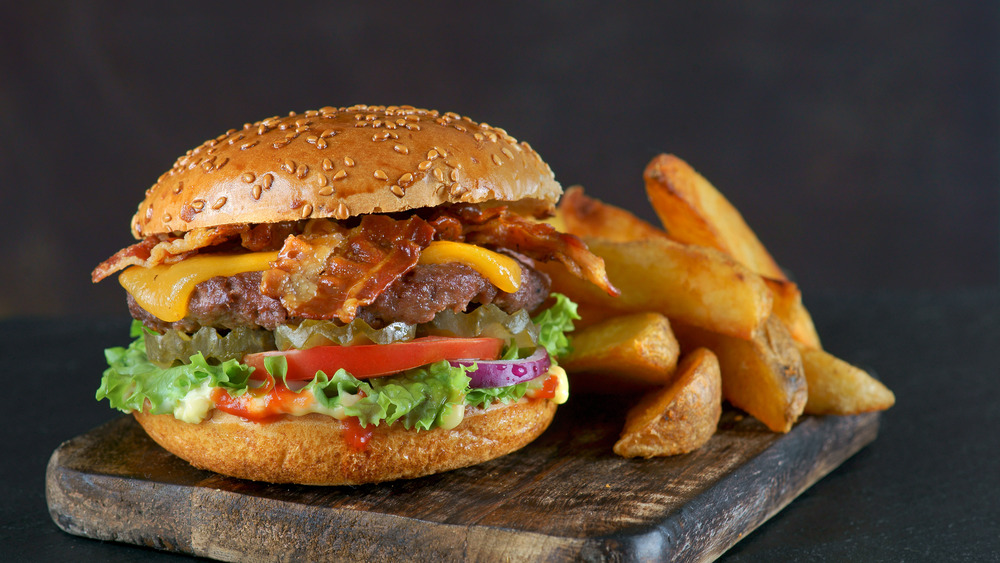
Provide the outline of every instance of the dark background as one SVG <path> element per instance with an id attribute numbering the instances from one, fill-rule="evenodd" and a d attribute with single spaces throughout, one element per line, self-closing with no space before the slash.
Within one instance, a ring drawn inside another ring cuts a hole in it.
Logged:
<path id="1" fill-rule="evenodd" d="M 598 2 L 436 3 L 370 2 L 353 6 L 329 2 L 165 3 L 154 10 L 134 2 L 29 2 L 0 13 L 0 237 L 0 260 L 5 266 L 0 315 L 125 313 L 123 293 L 113 280 L 92 287 L 88 273 L 98 263 L 131 241 L 127 225 L 145 191 L 184 151 L 228 129 L 275 114 L 356 103 L 415 105 L 456 112 L 502 127 L 539 150 L 564 186 L 583 184 L 590 193 L 652 219 L 640 176 L 648 160 L 659 152 L 674 152 L 700 171 L 734 202 L 782 265 L 789 269 L 807 292 L 895 289 L 942 289 L 995 286 L 1000 275 L 1000 254 L 998 4 L 993 2 L 793 3 L 766 1 L 602 4 Z"/>

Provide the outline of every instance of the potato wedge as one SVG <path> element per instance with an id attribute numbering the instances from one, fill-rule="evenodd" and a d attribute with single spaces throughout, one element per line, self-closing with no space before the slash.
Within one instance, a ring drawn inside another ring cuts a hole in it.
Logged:
<path id="1" fill-rule="evenodd" d="M 805 413 L 821 415 L 850 415 L 888 409 L 896 402 L 893 392 L 866 372 L 824 351 L 812 348 L 798 342 L 798 348 L 802 358 L 806 379 L 808 383 L 808 400 L 805 407 Z"/>
<path id="2" fill-rule="evenodd" d="M 773 299 L 773 314 L 785 324 L 794 340 L 812 348 L 821 349 L 820 339 L 810 314 L 803 304 L 801 292 L 796 284 L 792 282 L 763 277 L 763 280 L 771 292 Z"/>
<path id="3" fill-rule="evenodd" d="M 666 232 L 636 216 L 630 212 L 586 195 L 582 187 L 574 185 L 565 192 L 559 203 L 556 214 L 560 219 L 564 231 L 585 238 L 598 238 L 618 242 L 638 240 L 654 237 L 667 237 Z"/>
<path id="4" fill-rule="evenodd" d="M 721 415 L 721 386 L 719 362 L 712 352 L 702 348 L 688 353 L 680 362 L 674 380 L 670 385 L 647 393 L 628 411 L 624 428 L 613 449 L 616 454 L 627 458 L 640 457 L 668 456 L 690 452 L 700 447 L 714 435 Z"/>
<path id="5" fill-rule="evenodd" d="M 718 357 L 722 373 L 722 390 L 724 398 L 737 407 L 749 413 L 775 432 L 787 432 L 803 412 L 807 399 L 807 383 L 803 372 L 802 359 L 798 349 L 784 325 L 772 316 L 750 340 L 740 339 L 673 322 L 674 330 L 683 351 L 703 347 L 711 349 Z"/>
<path id="6" fill-rule="evenodd" d="M 573 352 L 560 360 L 560 364 L 570 375 L 571 386 L 574 391 L 609 393 L 630 392 L 665 385 L 669 382 L 677 364 L 679 353 L 679 346 L 666 317 L 657 313 L 638 313 L 611 318 L 595 325 L 570 333 Z"/>
<path id="7" fill-rule="evenodd" d="M 588 282 L 579 279 L 557 266 L 541 264 L 540 268 L 552 277 L 552 289 L 565 294 L 577 303 L 598 306 L 606 310 L 626 313 L 651 311 L 666 315 L 670 319 L 748 340 L 768 318 L 772 308 L 772 297 L 761 278 L 730 258 L 715 250 L 684 245 L 662 238 L 619 243 L 598 239 L 585 239 L 591 251 L 603 258 L 611 282 L 621 290 L 621 297 L 613 298 Z"/>
<path id="8" fill-rule="evenodd" d="M 760 275 L 780 280 L 786 280 L 786 276 L 735 207 L 710 183 L 685 162 L 676 156 L 663 154 L 651 160 L 644 173 L 644 178 L 649 199 L 670 237 L 681 242 L 714 248 L 732 256 L 738 261 Z"/>

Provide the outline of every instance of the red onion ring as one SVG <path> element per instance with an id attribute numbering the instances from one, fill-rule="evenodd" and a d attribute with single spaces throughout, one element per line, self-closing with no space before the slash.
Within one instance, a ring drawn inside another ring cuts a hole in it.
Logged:
<path id="1" fill-rule="evenodd" d="M 551 366 L 551 361 L 547 352 L 543 346 L 538 346 L 533 354 L 527 358 L 518 360 L 479 361 L 473 360 L 456 360 L 448 362 L 453 366 L 459 366 L 466 367 L 475 365 L 476 369 L 467 374 L 471 379 L 470 388 L 491 388 L 508 386 L 534 379 L 548 372 Z"/>

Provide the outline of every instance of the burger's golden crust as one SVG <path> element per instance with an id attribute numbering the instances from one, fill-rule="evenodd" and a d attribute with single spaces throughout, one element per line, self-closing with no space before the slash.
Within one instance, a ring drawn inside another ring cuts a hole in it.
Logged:
<path id="1" fill-rule="evenodd" d="M 344 439 L 345 423 L 324 415 L 286 416 L 275 422 L 259 424 L 216 410 L 210 418 L 198 424 L 185 423 L 168 414 L 156 415 L 134 412 L 135 418 L 152 438 L 164 448 L 199 468 L 239 478 L 276 483 L 293 483 L 309 485 L 343 485 L 379 482 L 403 478 L 413 478 L 477 464 L 510 453 L 527 445 L 546 429 L 554 416 L 557 404 L 548 400 L 523 400 L 509 405 L 495 405 L 485 410 L 469 409 L 464 420 L 454 429 L 406 430 L 397 425 L 376 427 L 364 450 L 353 449 Z"/>
<path id="2" fill-rule="evenodd" d="M 276 116 L 232 130 L 189 151 L 148 190 L 131 223 L 134 237 L 235 223 L 265 223 L 313 218 L 345 219 L 360 214 L 393 212 L 454 202 L 517 202 L 534 212 L 549 210 L 562 192 L 547 164 L 525 143 L 519 143 L 503 130 L 453 114 L 408 107 L 356 106 L 345 108 L 329 108 L 281 117 Z"/>

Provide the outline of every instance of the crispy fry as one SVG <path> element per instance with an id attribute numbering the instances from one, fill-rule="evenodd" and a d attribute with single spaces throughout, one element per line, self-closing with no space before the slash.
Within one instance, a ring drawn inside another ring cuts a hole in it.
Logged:
<path id="1" fill-rule="evenodd" d="M 722 392 L 727 401 L 755 417 L 774 432 L 788 432 L 803 411 L 807 400 L 807 385 L 803 370 L 801 355 L 783 324 L 772 316 L 750 340 L 744 340 L 674 323 L 673 328 L 683 351 L 703 347 L 711 349 L 718 357 L 722 372 Z"/>
<path id="2" fill-rule="evenodd" d="M 630 409 L 620 438 L 614 446 L 615 453 L 624 457 L 643 457 L 666 456 L 690 452 L 702 446 L 715 433 L 721 413 L 721 387 L 719 361 L 711 351 L 701 348 L 689 353 L 682 359 L 673 382 L 668 386 L 646 393 L 637 405 Z"/>
<path id="3" fill-rule="evenodd" d="M 657 313 L 637 313 L 609 319 L 600 323 L 572 333 L 573 352 L 559 362 L 571 376 L 573 392 L 628 392 L 668 384 L 676 367 L 679 354 L 679 347 L 666 317 Z"/>
<path id="4" fill-rule="evenodd" d="M 656 212 L 670 236 L 681 242 L 714 248 L 732 256 L 758 274 L 778 280 L 787 280 L 786 276 L 744 220 L 742 216 L 718 190 L 684 161 L 672 155 L 659 155 L 650 162 L 645 171 L 644 176 L 648 196 Z"/>
<path id="5" fill-rule="evenodd" d="M 824 351 L 811 348 L 799 343 L 798 347 L 803 360 L 803 364 L 808 385 L 808 400 L 804 409 L 807 414 L 828 415 L 850 415 L 888 409 L 896 402 L 893 392 L 866 372 Z"/>
<path id="6" fill-rule="evenodd" d="M 803 304 L 801 292 L 796 284 L 792 282 L 763 277 L 763 280 L 770 290 L 773 297 L 773 314 L 785 324 L 794 340 L 812 348 L 820 349 L 821 345 L 819 337 L 810 314 Z"/>
<path id="7" fill-rule="evenodd" d="M 722 253 L 711 249 L 683 245 L 663 238 L 645 240 L 618 243 L 599 239 L 588 239 L 587 243 L 593 252 L 604 259 L 609 278 L 621 291 L 621 297 L 612 298 L 592 285 L 567 274 L 559 268 L 542 265 L 542 269 L 552 277 L 552 290 L 564 293 L 578 303 L 592 305 L 620 313 L 652 311 L 664 314 L 670 319 L 748 340 L 770 316 L 773 298 L 761 278 Z"/>
<path id="8" fill-rule="evenodd" d="M 665 231 L 641 219 L 630 212 L 586 195 L 582 187 L 575 186 L 568 189 L 564 194 L 557 209 L 557 214 L 565 231 L 586 238 L 599 238 L 617 242 L 640 240 L 653 237 L 666 237 Z"/>

